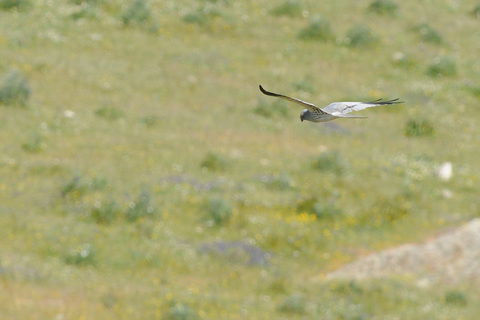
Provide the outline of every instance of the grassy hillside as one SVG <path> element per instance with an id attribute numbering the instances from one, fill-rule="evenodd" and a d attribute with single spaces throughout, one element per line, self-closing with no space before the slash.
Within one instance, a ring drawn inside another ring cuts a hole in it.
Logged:
<path id="1" fill-rule="evenodd" d="M 474 283 L 442 283 L 425 287 L 415 277 L 361 282 L 325 281 L 324 274 L 365 254 L 404 243 L 421 241 L 479 215 L 478 161 L 480 80 L 480 10 L 478 1 L 276 1 L 185 0 L 179 1 L 79 0 L 23 1 L 0 0 L 0 177 L 0 276 L 0 314 L 3 319 L 372 319 L 477 319 L 479 293 Z M 259 83 L 269 90 L 295 96 L 324 107 L 329 102 L 401 98 L 403 105 L 370 109 L 360 112 L 370 118 L 316 124 L 299 121 L 300 108 L 260 94 Z M 453 177 L 445 182 L 435 174 L 444 162 L 452 162 Z"/>

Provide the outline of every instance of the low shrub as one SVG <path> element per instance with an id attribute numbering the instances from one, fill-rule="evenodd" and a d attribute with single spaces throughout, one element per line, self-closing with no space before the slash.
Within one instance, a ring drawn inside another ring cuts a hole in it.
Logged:
<path id="1" fill-rule="evenodd" d="M 64 260 L 66 264 L 73 265 L 81 266 L 94 265 L 96 261 L 96 252 L 93 246 L 88 243 L 86 243 L 70 251 L 66 256 Z"/>
<path id="2" fill-rule="evenodd" d="M 141 24 L 146 22 L 150 20 L 152 14 L 150 8 L 145 0 L 133 0 L 128 8 L 123 12 L 122 16 L 122 20 L 124 25 L 137 24 Z"/>
<path id="3" fill-rule="evenodd" d="M 435 58 L 433 62 L 431 63 L 427 69 L 426 74 L 432 77 L 449 77 L 454 76 L 457 74 L 457 70 L 455 61 L 453 58 L 446 56 L 442 57 L 439 57 Z"/>
<path id="4" fill-rule="evenodd" d="M 319 154 L 316 158 L 312 163 L 312 167 L 316 170 L 327 172 L 331 172 L 337 175 L 342 175 L 345 171 L 345 162 L 338 151 L 330 151 Z"/>
<path id="5" fill-rule="evenodd" d="M 29 138 L 28 141 L 23 144 L 22 143 L 22 148 L 26 151 L 32 153 L 37 153 L 43 150 L 45 147 L 44 139 L 42 135 L 38 133 L 32 133 Z"/>
<path id="6" fill-rule="evenodd" d="M 101 224 L 108 224 L 114 221 L 118 216 L 120 211 L 116 201 L 114 200 L 103 202 L 97 202 L 91 210 L 90 215 L 96 223 Z"/>
<path id="7" fill-rule="evenodd" d="M 405 136 L 409 137 L 413 137 L 432 136 L 434 133 L 434 128 L 432 124 L 428 120 L 424 119 L 411 119 L 407 121 L 405 128 Z"/>
<path id="8" fill-rule="evenodd" d="M 382 15 L 386 15 L 393 16 L 397 14 L 398 12 L 398 6 L 396 2 L 392 0 L 374 0 L 369 6 L 367 10 L 374 13 Z"/>
<path id="9" fill-rule="evenodd" d="M 330 22 L 326 19 L 320 16 L 314 16 L 311 20 L 309 25 L 301 30 L 298 34 L 298 37 L 303 40 L 308 40 L 327 41 L 332 40 L 334 37 L 333 33 L 331 29 Z"/>
<path id="10" fill-rule="evenodd" d="M 427 23 L 423 23 L 413 27 L 413 31 L 417 33 L 422 41 L 434 44 L 440 44 L 444 43 L 444 39 L 443 36 L 434 29 L 428 24 Z"/>
<path id="11" fill-rule="evenodd" d="M 31 4 L 30 0 L 0 0 L 0 9 L 5 10 L 16 9 L 20 9 L 26 7 L 27 7 Z"/>
<path id="12" fill-rule="evenodd" d="M 232 215 L 232 208 L 228 201 L 223 198 L 215 196 L 208 200 L 206 207 L 207 217 L 208 221 L 210 221 L 215 225 L 221 225 L 227 223 L 230 219 Z"/>
<path id="13" fill-rule="evenodd" d="M 0 82 L 0 104 L 11 105 L 17 105 L 22 106 L 26 104 L 31 94 L 31 89 L 29 84 L 26 78 L 18 71 L 14 70 L 4 75 L 2 80 Z"/>
<path id="14" fill-rule="evenodd" d="M 104 105 L 95 111 L 95 114 L 100 117 L 109 120 L 114 121 L 112 120 L 117 120 L 124 117 L 124 112 L 120 108 L 112 106 L 106 105 Z"/>
<path id="15" fill-rule="evenodd" d="M 296 0 L 284 0 L 283 2 L 269 12 L 275 16 L 282 16 L 295 17 L 300 16 L 302 15 L 303 7 L 300 1 Z"/>
<path id="16" fill-rule="evenodd" d="M 298 293 L 293 293 L 285 298 L 278 306 L 277 308 L 279 312 L 290 314 L 296 314 L 300 315 L 305 313 L 306 311 L 306 302 L 304 296 Z"/>
<path id="17" fill-rule="evenodd" d="M 315 215 L 318 220 L 323 219 L 327 219 L 334 218 L 342 214 L 341 210 L 336 207 L 334 199 L 330 198 L 322 198 L 312 197 L 310 198 L 304 199 L 298 202 L 297 207 L 297 213 L 301 214 L 302 213 L 306 213 Z"/>
<path id="18" fill-rule="evenodd" d="M 349 29 L 349 30 L 344 41 L 346 45 L 353 47 L 360 48 L 372 46 L 377 40 L 377 39 L 374 35 L 369 26 L 362 24 L 358 24 Z"/>
<path id="19" fill-rule="evenodd" d="M 130 202 L 127 210 L 125 214 L 127 221 L 132 222 L 136 221 L 140 219 L 155 215 L 156 211 L 155 206 L 154 206 L 150 192 L 146 190 L 142 190 L 138 195 L 136 200 Z"/>
<path id="20" fill-rule="evenodd" d="M 213 152 L 209 152 L 203 159 L 200 164 L 201 168 L 203 168 L 207 169 L 211 171 L 216 171 L 218 172 L 225 171 L 227 167 L 227 161 L 225 157 L 221 154 Z"/>

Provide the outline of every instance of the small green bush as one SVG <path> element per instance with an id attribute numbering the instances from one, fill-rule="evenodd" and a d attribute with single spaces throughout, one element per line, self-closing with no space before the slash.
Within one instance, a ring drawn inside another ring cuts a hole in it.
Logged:
<path id="1" fill-rule="evenodd" d="M 292 178 L 288 173 L 284 172 L 282 173 L 274 176 L 271 180 L 267 181 L 267 182 L 272 188 L 280 190 L 287 190 L 293 188 L 294 184 L 294 183 Z"/>
<path id="2" fill-rule="evenodd" d="M 218 172 L 224 171 L 227 167 L 227 161 L 225 157 L 221 154 L 212 152 L 209 152 L 204 158 L 201 162 L 200 166 L 211 171 L 220 171 Z"/>
<path id="3" fill-rule="evenodd" d="M 393 16 L 397 14 L 398 10 L 398 6 L 396 2 L 392 0 L 375 0 L 369 5 L 368 10 L 369 11 L 377 14 Z"/>
<path id="4" fill-rule="evenodd" d="M 86 243 L 70 251 L 66 256 L 64 260 L 66 264 L 73 265 L 81 266 L 94 265 L 96 261 L 96 252 L 93 246 L 88 243 Z"/>
<path id="5" fill-rule="evenodd" d="M 111 200 L 104 203 L 100 202 L 96 203 L 94 207 L 91 210 L 90 215 L 96 223 L 101 224 L 108 224 L 112 222 L 116 219 L 119 214 L 119 209 L 116 200 Z"/>
<path id="6" fill-rule="evenodd" d="M 31 94 L 31 89 L 26 78 L 18 71 L 14 70 L 6 74 L 0 82 L 0 104 L 11 105 L 18 105 L 22 106 L 26 104 Z"/>
<path id="7" fill-rule="evenodd" d="M 343 174 L 345 171 L 345 162 L 338 151 L 327 151 L 329 152 L 324 152 L 317 156 L 313 162 L 312 167 L 316 170 L 327 172 L 331 172 L 337 175 Z"/>
<path id="8" fill-rule="evenodd" d="M 445 41 L 444 40 L 443 36 L 434 29 L 427 24 L 428 23 L 423 23 L 413 27 L 413 31 L 417 33 L 420 37 L 422 41 L 434 44 L 441 44 Z"/>
<path id="9" fill-rule="evenodd" d="M 450 57 L 446 56 L 442 57 L 437 57 L 429 66 L 426 72 L 426 74 L 432 77 L 446 77 L 455 76 L 457 73 L 456 64 L 454 59 Z"/>
<path id="10" fill-rule="evenodd" d="M 392 59 L 394 64 L 399 67 L 406 68 L 411 68 L 415 66 L 417 64 L 416 63 L 411 56 L 402 52 L 397 52 L 393 54 Z"/>
<path id="11" fill-rule="evenodd" d="M 206 6 L 198 8 L 190 12 L 183 16 L 183 21 L 187 23 L 200 25 L 204 25 L 216 18 L 221 16 L 221 12 L 216 7 L 209 5 L 210 6 Z"/>
<path id="12" fill-rule="evenodd" d="M 122 15 L 122 20 L 124 25 L 137 24 L 141 24 L 146 22 L 151 19 L 151 11 L 146 1 L 147 0 L 133 0 L 128 8 Z"/>
<path id="13" fill-rule="evenodd" d="M 326 219 L 333 218 L 341 214 L 341 211 L 335 206 L 334 199 L 322 199 L 315 197 L 304 199 L 298 202 L 297 207 L 297 213 L 307 213 L 315 215 L 319 219 Z"/>
<path id="14" fill-rule="evenodd" d="M 95 8 L 91 5 L 87 3 L 82 3 L 81 5 L 77 6 L 77 7 L 69 16 L 75 20 L 76 20 L 88 18 L 92 18 L 96 16 Z"/>
<path id="15" fill-rule="evenodd" d="M 155 215 L 156 213 L 155 207 L 151 198 L 150 192 L 146 190 L 142 190 L 138 196 L 136 200 L 130 202 L 127 210 L 125 214 L 127 221 L 132 222 L 136 221 L 140 219 Z"/>
<path id="16" fill-rule="evenodd" d="M 0 9 L 4 10 L 17 9 L 18 9 L 29 6 L 30 4 L 30 0 L 0 0 Z"/>
<path id="17" fill-rule="evenodd" d="M 209 199 L 207 205 L 206 204 L 207 218 L 208 220 L 213 222 L 214 225 L 221 225 L 227 223 L 230 219 L 232 215 L 232 208 L 228 201 L 222 198 L 216 196 Z"/>
<path id="18" fill-rule="evenodd" d="M 158 124 L 159 120 L 156 116 L 152 115 L 148 115 L 141 118 L 140 121 L 142 123 L 147 127 L 153 127 Z"/>
<path id="19" fill-rule="evenodd" d="M 305 313 L 306 311 L 306 304 L 304 296 L 298 293 L 293 293 L 285 298 L 278 306 L 277 308 L 279 312 L 290 314 L 298 314 L 300 315 Z"/>
<path id="20" fill-rule="evenodd" d="M 192 320 L 199 319 L 198 313 L 189 305 L 185 303 L 175 302 L 167 309 L 164 319 L 169 320 Z"/>
<path id="21" fill-rule="evenodd" d="M 330 22 L 326 19 L 320 16 L 314 16 L 311 20 L 309 25 L 303 29 L 298 33 L 298 37 L 303 40 L 309 40 L 328 41 L 333 39 L 334 37 L 333 33 L 331 29 Z"/>
<path id="22" fill-rule="evenodd" d="M 434 134 L 434 130 L 433 126 L 428 120 L 422 119 L 411 119 L 407 121 L 405 128 L 405 136 L 410 137 L 414 137 L 431 136 Z"/>
<path id="23" fill-rule="evenodd" d="M 285 16 L 294 17 L 301 16 L 302 14 L 303 8 L 301 2 L 297 0 L 284 0 L 283 2 L 269 12 L 275 16 Z"/>
<path id="24" fill-rule="evenodd" d="M 95 114 L 98 116 L 108 120 L 116 120 L 124 117 L 124 113 L 120 108 L 112 106 L 104 105 L 95 111 Z"/>
<path id="25" fill-rule="evenodd" d="M 35 133 L 31 134 L 27 142 L 25 142 L 22 146 L 23 149 L 28 152 L 33 153 L 37 153 L 43 150 L 45 147 L 44 139 L 42 135 L 38 133 Z"/>
<path id="26" fill-rule="evenodd" d="M 478 3 L 471 12 L 472 16 L 476 18 L 480 18 L 480 3 Z"/>
<path id="27" fill-rule="evenodd" d="M 466 306 L 468 302 L 465 294 L 459 291 L 448 291 L 445 295 L 445 299 L 444 299 L 446 304 L 450 304 L 460 306 Z"/>
<path id="28" fill-rule="evenodd" d="M 62 187 L 61 192 L 62 197 L 70 197 L 77 198 L 81 196 L 88 190 L 88 186 L 81 177 L 77 176 L 75 176 L 64 184 Z"/>
<path id="29" fill-rule="evenodd" d="M 71 3 L 75 5 L 82 5 L 86 4 L 91 5 L 95 5 L 103 3 L 106 0 L 70 0 L 70 4 Z"/>
<path id="30" fill-rule="evenodd" d="M 369 26 L 362 24 L 358 24 L 350 28 L 345 39 L 345 44 L 350 46 L 359 48 L 372 46 L 377 40 Z"/>

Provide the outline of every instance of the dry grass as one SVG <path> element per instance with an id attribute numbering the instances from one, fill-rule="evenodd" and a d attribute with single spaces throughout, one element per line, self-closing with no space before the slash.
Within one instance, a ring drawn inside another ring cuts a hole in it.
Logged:
<path id="1" fill-rule="evenodd" d="M 303 1 L 301 15 L 273 15 L 271 3 L 240 1 L 145 1 L 149 21 L 124 24 L 121 17 L 133 2 L 103 0 L 80 3 L 56 1 L 33 3 L 21 10 L 1 11 L 0 44 L 0 74 L 16 70 L 25 77 L 31 91 L 23 107 L 0 104 L 2 152 L 0 159 L 0 218 L 2 254 L 0 260 L 4 300 L 0 305 L 1 318 L 68 318 L 273 319 L 290 316 L 299 318 L 414 317 L 420 309 L 428 319 L 458 312 L 464 319 L 477 317 L 472 304 L 445 303 L 461 295 L 468 302 L 476 296 L 466 284 L 453 289 L 444 284 L 434 291 L 418 287 L 413 278 L 356 284 L 310 281 L 367 252 L 421 239 L 478 215 L 477 127 L 476 122 L 478 98 L 473 88 L 478 81 L 478 20 L 470 15 L 475 3 L 450 4 L 399 3 L 395 16 L 375 16 L 367 10 L 369 3 Z M 313 124 L 298 121 L 300 111 L 295 105 L 266 116 L 257 112 L 259 106 L 276 106 L 258 91 L 258 85 L 323 105 L 335 100 L 402 98 L 404 106 L 362 111 L 369 119 Z M 268 265 L 250 265 L 241 257 L 232 261 L 198 250 L 203 243 L 244 242 L 270 256 Z M 298 33 L 316 16 L 328 17 L 333 37 L 329 42 L 299 40 Z M 367 47 L 352 48 L 344 41 L 352 27 L 361 23 L 371 29 L 376 41 Z M 422 43 L 410 27 L 421 23 L 435 27 L 444 40 L 441 45 Z M 427 67 L 445 55 L 455 63 L 456 75 L 430 77 Z M 228 219 L 218 224 L 208 219 L 208 199 L 222 199 L 228 206 Z M 405 127 L 410 119 L 425 119 L 433 128 L 434 135 L 405 136 Z M 314 169 L 313 162 L 329 154 L 339 155 L 342 174 Z M 318 208 L 333 208 L 340 213 L 331 216 L 298 211 L 299 203 L 315 198 Z M 435 175 L 436 167 L 447 161 L 453 162 L 453 179 L 441 182 Z M 203 163 L 210 153 L 221 159 L 221 170 L 211 169 Z M 185 21 L 185 15 L 194 12 L 203 23 Z M 131 205 L 142 202 L 142 192 L 149 195 L 145 206 Z M 85 264 L 84 247 L 92 249 Z"/>

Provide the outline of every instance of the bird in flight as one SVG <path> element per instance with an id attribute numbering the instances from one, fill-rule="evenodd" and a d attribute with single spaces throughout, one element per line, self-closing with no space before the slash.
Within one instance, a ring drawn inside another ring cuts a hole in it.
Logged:
<path id="1" fill-rule="evenodd" d="M 339 118 L 367 118 L 363 116 L 346 115 L 353 111 L 359 111 L 370 107 L 374 107 L 382 105 L 388 105 L 404 103 L 398 99 L 384 101 L 381 99 L 369 102 L 334 102 L 323 108 L 320 108 L 312 104 L 299 99 L 267 91 L 259 84 L 259 88 L 262 93 L 269 96 L 278 97 L 301 105 L 307 108 L 300 113 L 300 118 L 302 122 L 305 120 L 315 122 L 324 122 L 333 120 Z"/>

